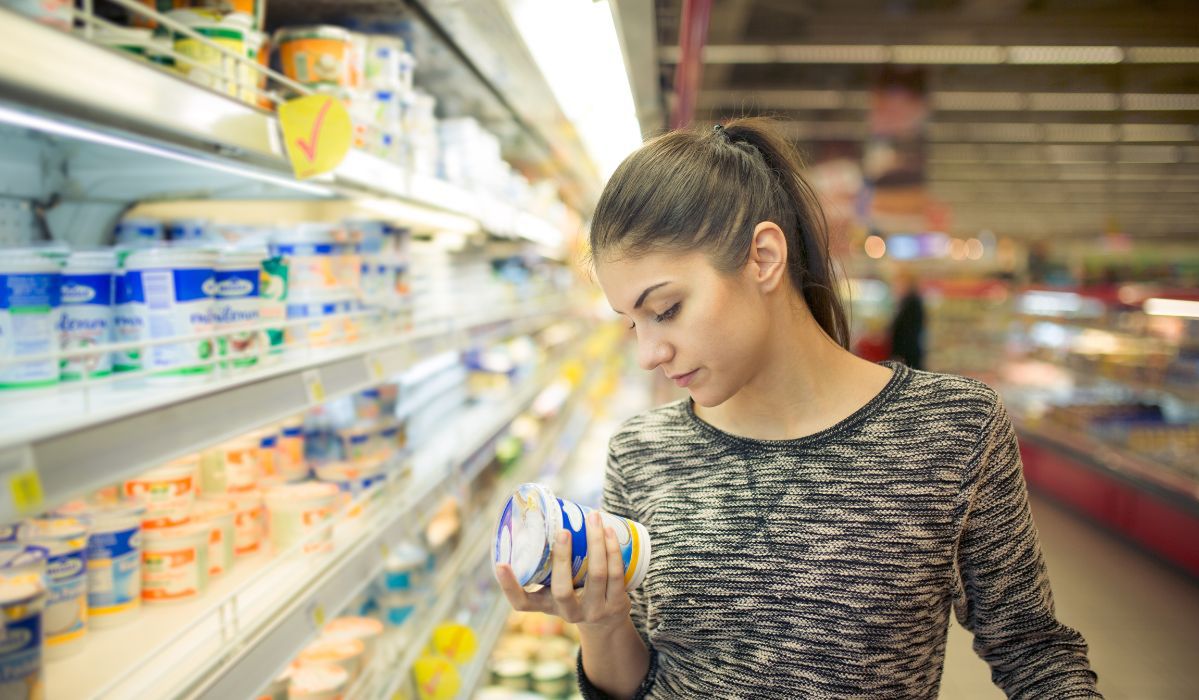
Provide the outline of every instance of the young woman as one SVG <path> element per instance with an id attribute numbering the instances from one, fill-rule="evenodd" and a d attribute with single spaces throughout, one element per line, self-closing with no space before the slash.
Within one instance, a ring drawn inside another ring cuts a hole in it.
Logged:
<path id="1" fill-rule="evenodd" d="M 598 279 L 612 307 L 629 321 L 643 369 L 662 371 L 691 397 L 630 419 L 611 440 L 603 508 L 646 525 L 654 543 L 650 568 L 642 588 L 626 595 L 615 536 L 597 521 L 591 531 L 589 580 L 582 591 L 571 590 L 569 547 L 556 547 L 552 588 L 528 594 L 505 566 L 496 575 L 515 609 L 553 613 L 580 625 L 580 685 L 587 698 L 937 698 L 951 607 L 974 636 L 974 649 L 991 665 L 993 681 L 1012 698 L 1099 698 L 1082 636 L 1057 621 L 1010 420 L 994 390 L 976 381 L 861 360 L 846 350 L 848 331 L 819 204 L 800 174 L 800 158 L 768 121 L 746 119 L 704 132 L 676 131 L 652 140 L 628 158 L 608 182 L 592 221 L 591 240 Z"/>

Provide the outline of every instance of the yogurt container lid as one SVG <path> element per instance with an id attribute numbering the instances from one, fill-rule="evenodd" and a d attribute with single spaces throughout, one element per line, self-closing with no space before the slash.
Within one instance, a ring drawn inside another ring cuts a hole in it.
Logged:
<path id="1" fill-rule="evenodd" d="M 412 571 L 423 569 L 428 559 L 428 554 L 418 547 L 409 544 L 394 548 L 384 563 L 385 571 L 392 572 Z"/>
<path id="2" fill-rule="evenodd" d="M 519 584 L 524 586 L 539 582 L 543 579 L 550 566 L 552 541 L 555 533 L 562 529 L 562 516 L 555 496 L 551 490 L 539 484 L 522 484 L 507 501 L 502 511 L 495 538 L 494 560 L 496 564 L 510 565 Z"/>
<path id="3" fill-rule="evenodd" d="M 145 506 L 137 502 L 105 503 L 92 503 L 85 501 L 72 501 L 55 510 L 55 514 L 77 518 L 89 525 L 92 534 L 130 529 L 140 526 L 146 511 Z"/>
<path id="4" fill-rule="evenodd" d="M 351 38 L 351 32 L 341 27 L 329 25 L 311 25 L 309 26 L 299 26 L 282 28 L 276 32 L 276 41 L 280 43 L 287 40 L 296 39 L 312 38 L 335 39 L 349 42 Z"/>
<path id="5" fill-rule="evenodd" d="M 46 548 L 34 545 L 5 543 L 0 545 L 0 604 L 10 604 L 30 601 L 45 593 L 44 577 L 49 553 Z"/>
<path id="6" fill-rule="evenodd" d="M 210 269 L 215 265 L 216 255 L 213 251 L 200 248 L 184 246 L 170 246 L 164 245 L 150 248 L 142 248 L 134 250 L 126 259 L 124 266 L 128 269 L 152 269 L 160 267 L 175 266 Z"/>
<path id="7" fill-rule="evenodd" d="M 289 685 L 289 697 L 293 698 L 337 692 L 345 688 L 349 680 L 349 674 L 345 669 L 331 664 L 314 664 L 301 665 L 295 668 L 292 673 Z"/>
<path id="8" fill-rule="evenodd" d="M 251 510 L 260 507 L 263 503 L 263 495 L 261 491 L 256 489 L 225 494 L 204 494 L 197 502 L 208 501 L 220 502 L 224 501 L 235 505 L 237 511 L 242 511 Z"/>
<path id="9" fill-rule="evenodd" d="M 89 531 L 88 525 L 84 520 L 73 517 L 45 517 L 28 520 L 20 531 L 20 538 L 36 541 L 71 540 L 85 538 Z"/>
<path id="10" fill-rule="evenodd" d="M 6 249 L 0 250 L 0 272 L 37 273 L 58 273 L 63 265 L 49 251 L 44 252 L 31 248 L 21 248 L 19 249 Z"/>
<path id="11" fill-rule="evenodd" d="M 218 266 L 223 269 L 256 268 L 269 257 L 267 250 L 263 247 L 258 249 L 224 249 L 219 252 Z"/>
<path id="12" fill-rule="evenodd" d="M 353 640 L 372 639 L 381 635 L 385 629 L 382 622 L 373 618 L 365 617 L 338 617 L 326 624 L 322 631 L 322 638 L 333 640 Z"/>
<path id="13" fill-rule="evenodd" d="M 92 271 L 105 272 L 113 271 L 117 263 L 117 252 L 111 248 L 97 249 L 75 250 L 68 256 L 64 269 L 65 273 Z"/>
<path id="14" fill-rule="evenodd" d="M 301 665 L 328 663 L 336 663 L 362 655 L 365 651 L 365 643 L 359 638 L 337 638 L 321 637 L 309 645 L 299 654 L 298 659 Z"/>
<path id="15" fill-rule="evenodd" d="M 314 224 L 307 224 L 276 231 L 271 237 L 271 243 L 280 245 L 291 244 L 320 243 L 340 243 L 336 228 L 332 225 Z"/>
<path id="16" fill-rule="evenodd" d="M 336 485 L 328 483 L 316 482 L 305 482 L 293 484 L 286 484 L 273 487 L 265 495 L 265 499 L 269 507 L 276 508 L 280 506 L 302 507 L 313 502 L 330 501 L 336 498 L 340 492 Z"/>
<path id="17" fill-rule="evenodd" d="M 237 511 L 237 504 L 231 500 L 200 499 L 195 502 L 193 506 L 193 516 L 197 519 L 202 521 L 211 520 L 228 517 L 235 515 Z"/>
<path id="18" fill-rule="evenodd" d="M 127 481 L 134 482 L 143 482 L 173 480 L 196 474 L 199 467 L 199 455 L 189 455 L 180 458 L 131 478 Z"/>

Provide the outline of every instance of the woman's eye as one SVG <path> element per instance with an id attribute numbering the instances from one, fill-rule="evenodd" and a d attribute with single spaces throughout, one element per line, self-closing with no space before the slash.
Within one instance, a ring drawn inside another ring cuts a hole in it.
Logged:
<path id="1" fill-rule="evenodd" d="M 678 313 L 681 306 L 681 302 L 675 304 L 661 314 L 656 316 L 655 319 L 659 323 L 673 319 Z"/>

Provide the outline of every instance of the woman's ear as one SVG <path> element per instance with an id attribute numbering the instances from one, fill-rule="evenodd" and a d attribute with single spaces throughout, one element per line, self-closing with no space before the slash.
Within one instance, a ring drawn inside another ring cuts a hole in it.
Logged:
<path id="1" fill-rule="evenodd" d="M 787 242 L 784 234 L 777 224 L 764 220 L 755 227 L 752 238 L 750 255 L 747 263 L 748 271 L 755 283 L 765 292 L 772 292 L 782 284 L 787 275 Z"/>

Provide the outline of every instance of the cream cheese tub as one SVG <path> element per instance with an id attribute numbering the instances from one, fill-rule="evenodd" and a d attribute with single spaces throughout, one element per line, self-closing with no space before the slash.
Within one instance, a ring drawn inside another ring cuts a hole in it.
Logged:
<path id="1" fill-rule="evenodd" d="M 0 640 L 0 698 L 19 700 L 41 700 L 45 693 L 43 674 L 43 619 L 47 596 L 45 581 L 47 550 L 43 547 L 10 543 L 0 545 L 0 628 L 4 633 Z"/>
<path id="2" fill-rule="evenodd" d="M 246 492 L 220 495 L 206 496 L 200 500 L 229 503 L 234 506 L 234 557 L 239 558 L 260 551 L 265 529 L 265 514 L 262 493 L 258 489 Z"/>
<path id="3" fill-rule="evenodd" d="M 193 512 L 193 520 L 209 529 L 208 568 L 209 578 L 218 576 L 228 571 L 233 565 L 235 555 L 236 525 L 237 508 L 235 503 L 227 500 L 219 501 L 201 499 L 196 502 Z"/>
<path id="4" fill-rule="evenodd" d="M 572 571 L 574 588 L 582 588 L 586 581 L 588 565 L 587 516 L 595 510 L 558 497 L 548 487 L 538 484 L 522 484 L 508 500 L 502 512 L 495 540 L 494 563 L 510 565 L 520 585 L 530 591 L 550 584 L 553 560 L 552 547 L 560 530 L 567 529 L 572 533 Z M 625 569 L 625 586 L 630 592 L 640 586 L 648 569 L 651 553 L 650 537 L 644 526 L 637 522 L 601 512 L 605 526 L 615 530 Z"/>
<path id="5" fill-rule="evenodd" d="M 144 530 L 142 595 L 145 603 L 162 603 L 191 600 L 203 593 L 208 583 L 210 531 L 206 525 L 191 524 L 175 527 Z"/>
<path id="6" fill-rule="evenodd" d="M 72 252 L 62 272 L 61 299 L 61 312 L 58 324 L 59 342 L 63 350 L 100 349 L 113 341 L 114 272 L 116 265 L 116 254 L 110 249 Z M 85 376 L 95 378 L 107 376 L 112 372 L 112 354 L 108 352 L 97 352 L 86 355 L 78 355 L 60 360 L 60 376 L 63 381 L 81 380 Z"/>
<path id="7" fill-rule="evenodd" d="M 338 666 L 330 664 L 314 664 L 295 667 L 291 674 L 288 690 L 288 700 L 340 700 L 350 681 L 350 677 L 346 670 Z"/>
<path id="8" fill-rule="evenodd" d="M 48 356 L 30 361 L 0 364 L 0 390 L 34 388 L 55 385 L 59 380 L 59 361 L 49 355 L 58 349 L 58 330 L 61 300 L 61 276 L 59 263 L 33 250 L 9 250 L 0 261 L 0 359 L 7 360 L 19 359 L 23 356 Z"/>
<path id="9" fill-rule="evenodd" d="M 197 488 L 199 457 L 195 455 L 190 455 L 124 482 L 123 494 L 128 499 L 141 503 L 146 509 L 143 525 L 147 528 L 170 527 L 188 523 Z"/>
<path id="10" fill-rule="evenodd" d="M 269 520 L 269 529 L 272 546 L 276 552 L 282 552 L 292 547 L 312 531 L 320 527 L 331 518 L 337 501 L 339 490 L 335 484 L 313 482 L 277 486 L 266 492 L 265 499 Z M 332 530 L 327 528 L 324 534 L 306 545 L 305 551 L 326 551 L 331 548 Z"/>
<path id="11" fill-rule="evenodd" d="M 363 663 L 366 651 L 365 642 L 359 639 L 334 639 L 321 637 L 301 651 L 296 660 L 296 664 L 301 667 L 315 665 L 323 665 L 328 664 L 337 666 L 345 670 L 352 682 L 363 668 Z"/>
<path id="12" fill-rule="evenodd" d="M 259 460 L 260 441 L 251 434 L 236 438 L 203 453 L 201 460 L 201 489 L 204 494 L 216 494 L 246 492 L 255 488 L 260 477 Z"/>
<path id="13" fill-rule="evenodd" d="M 277 443 L 276 464 L 279 475 L 287 482 L 302 480 L 308 476 L 308 468 L 305 458 L 305 441 L 303 417 L 297 416 L 284 421 L 279 424 L 279 437 Z"/>
<path id="14" fill-rule="evenodd" d="M 16 528 L 17 539 L 22 542 L 47 549 L 46 578 L 48 598 L 43 618 L 46 659 L 63 658 L 81 650 L 88 630 L 87 603 L 87 548 L 88 528 L 86 523 L 76 518 L 49 517 L 32 519 Z"/>
<path id="15" fill-rule="evenodd" d="M 363 666 L 369 664 L 377 642 L 384 632 L 384 626 L 382 622 L 373 618 L 365 617 L 339 617 L 326 624 L 321 633 L 321 638 L 334 641 L 355 640 L 361 641 L 365 647 Z"/>
<path id="16" fill-rule="evenodd" d="M 124 262 L 126 285 L 139 289 L 144 297 L 146 337 L 153 340 L 190 336 L 204 336 L 197 339 L 148 347 L 142 359 L 143 366 L 155 378 L 165 380 L 211 375 L 213 367 L 210 361 L 214 353 L 214 343 L 211 337 L 214 327 L 215 268 L 216 254 L 202 249 L 177 247 L 142 249 L 133 251 Z"/>
<path id="17" fill-rule="evenodd" d="M 142 524 L 145 513 L 144 506 L 129 503 L 95 504 L 75 501 L 58 510 L 57 514 L 80 518 L 89 525 L 87 552 L 87 589 L 88 623 L 93 628 L 115 627 L 135 617 L 140 608 L 141 596 L 141 556 Z"/>
<path id="18" fill-rule="evenodd" d="M 259 251 L 225 251 L 221 253 L 215 272 L 215 278 L 217 287 L 214 308 L 214 318 L 217 329 L 222 332 L 218 339 L 218 347 L 223 366 L 242 368 L 254 366 L 258 361 L 258 357 L 265 349 L 267 341 L 263 333 L 256 327 L 261 319 L 261 263 L 267 256 L 265 249 Z"/>

